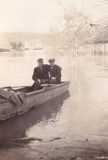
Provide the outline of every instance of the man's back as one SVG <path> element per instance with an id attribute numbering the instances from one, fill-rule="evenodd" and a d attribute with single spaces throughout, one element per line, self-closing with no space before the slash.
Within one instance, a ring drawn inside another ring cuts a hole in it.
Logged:
<path id="1" fill-rule="evenodd" d="M 42 67 L 36 67 L 34 70 L 34 72 L 32 77 L 35 82 L 37 79 L 49 79 L 49 65 L 45 64 L 43 64 Z"/>
<path id="2" fill-rule="evenodd" d="M 58 74 L 61 74 L 61 67 L 57 65 L 53 65 L 55 66 L 50 66 L 50 72 L 51 76 L 55 76 L 54 77 Z"/>
<path id="3" fill-rule="evenodd" d="M 51 66 L 50 64 L 50 76 L 51 78 L 55 77 L 56 78 L 56 82 L 59 83 L 61 82 L 61 67 L 57 65 L 56 65 Z"/>

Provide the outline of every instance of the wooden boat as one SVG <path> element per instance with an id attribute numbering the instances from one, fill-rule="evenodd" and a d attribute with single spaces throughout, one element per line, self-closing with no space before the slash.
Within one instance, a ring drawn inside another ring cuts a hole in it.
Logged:
<path id="1" fill-rule="evenodd" d="M 37 90 L 31 90 L 30 87 L 22 87 L 19 89 L 13 89 L 12 87 L 12 92 L 8 91 L 5 91 L 6 87 L 3 92 L 2 90 L 0 93 L 0 120 L 5 120 L 10 118 L 14 116 L 21 115 L 30 110 L 31 108 L 36 107 L 40 105 L 45 103 L 46 102 L 63 94 L 67 91 L 69 86 L 69 82 L 67 81 L 65 82 L 60 83 L 62 84 L 55 84 L 43 85 L 41 89 Z"/>

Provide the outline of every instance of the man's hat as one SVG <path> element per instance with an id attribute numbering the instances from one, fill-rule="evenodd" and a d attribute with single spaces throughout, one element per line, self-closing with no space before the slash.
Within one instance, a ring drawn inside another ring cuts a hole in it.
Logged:
<path id="1" fill-rule="evenodd" d="M 53 58 L 48 60 L 50 62 L 55 62 L 55 59 Z"/>
<path id="2" fill-rule="evenodd" d="M 40 58 L 36 61 L 39 62 L 43 62 L 43 58 Z"/>

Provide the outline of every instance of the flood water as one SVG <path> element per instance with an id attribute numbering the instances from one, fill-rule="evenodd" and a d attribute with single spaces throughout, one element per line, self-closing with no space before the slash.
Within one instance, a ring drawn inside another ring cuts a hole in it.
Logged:
<path id="1" fill-rule="evenodd" d="M 87 158 L 90 159 L 106 158 L 108 151 L 108 57 L 100 56 L 85 56 L 75 57 L 64 55 L 66 56 L 56 56 L 57 62 L 62 66 L 63 70 L 63 79 L 71 81 L 69 92 L 67 92 L 63 95 L 32 110 L 26 114 L 22 116 L 14 118 L 4 122 L 0 123 L 0 160 L 22 160 L 32 160 L 45 159 L 52 160 L 56 159 L 60 160 L 65 159 L 78 159 L 78 158 L 87 160 Z M 30 55 L 26 54 L 25 56 L 16 57 L 4 56 L 0 57 L 0 69 L 1 79 L 0 84 L 1 86 L 18 85 L 27 85 L 32 84 L 31 75 L 32 77 L 32 70 L 36 63 L 36 58 L 40 57 L 35 54 Z M 49 57 L 54 55 L 47 55 L 40 54 L 41 57 L 45 57 L 46 62 Z"/>

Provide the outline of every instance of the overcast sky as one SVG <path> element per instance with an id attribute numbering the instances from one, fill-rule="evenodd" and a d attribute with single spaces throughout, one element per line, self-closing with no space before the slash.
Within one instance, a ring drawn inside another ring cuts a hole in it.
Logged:
<path id="1" fill-rule="evenodd" d="M 94 22 L 99 20 L 100 19 L 108 16 L 108 0 L 0 0 L 0 32 L 48 32 L 50 29 L 52 25 L 53 27 L 51 28 L 58 28 L 58 29 L 62 28 L 63 23 L 62 21 L 64 12 L 64 8 L 66 9 L 71 8 L 69 7 L 75 8 L 91 18 Z"/>

